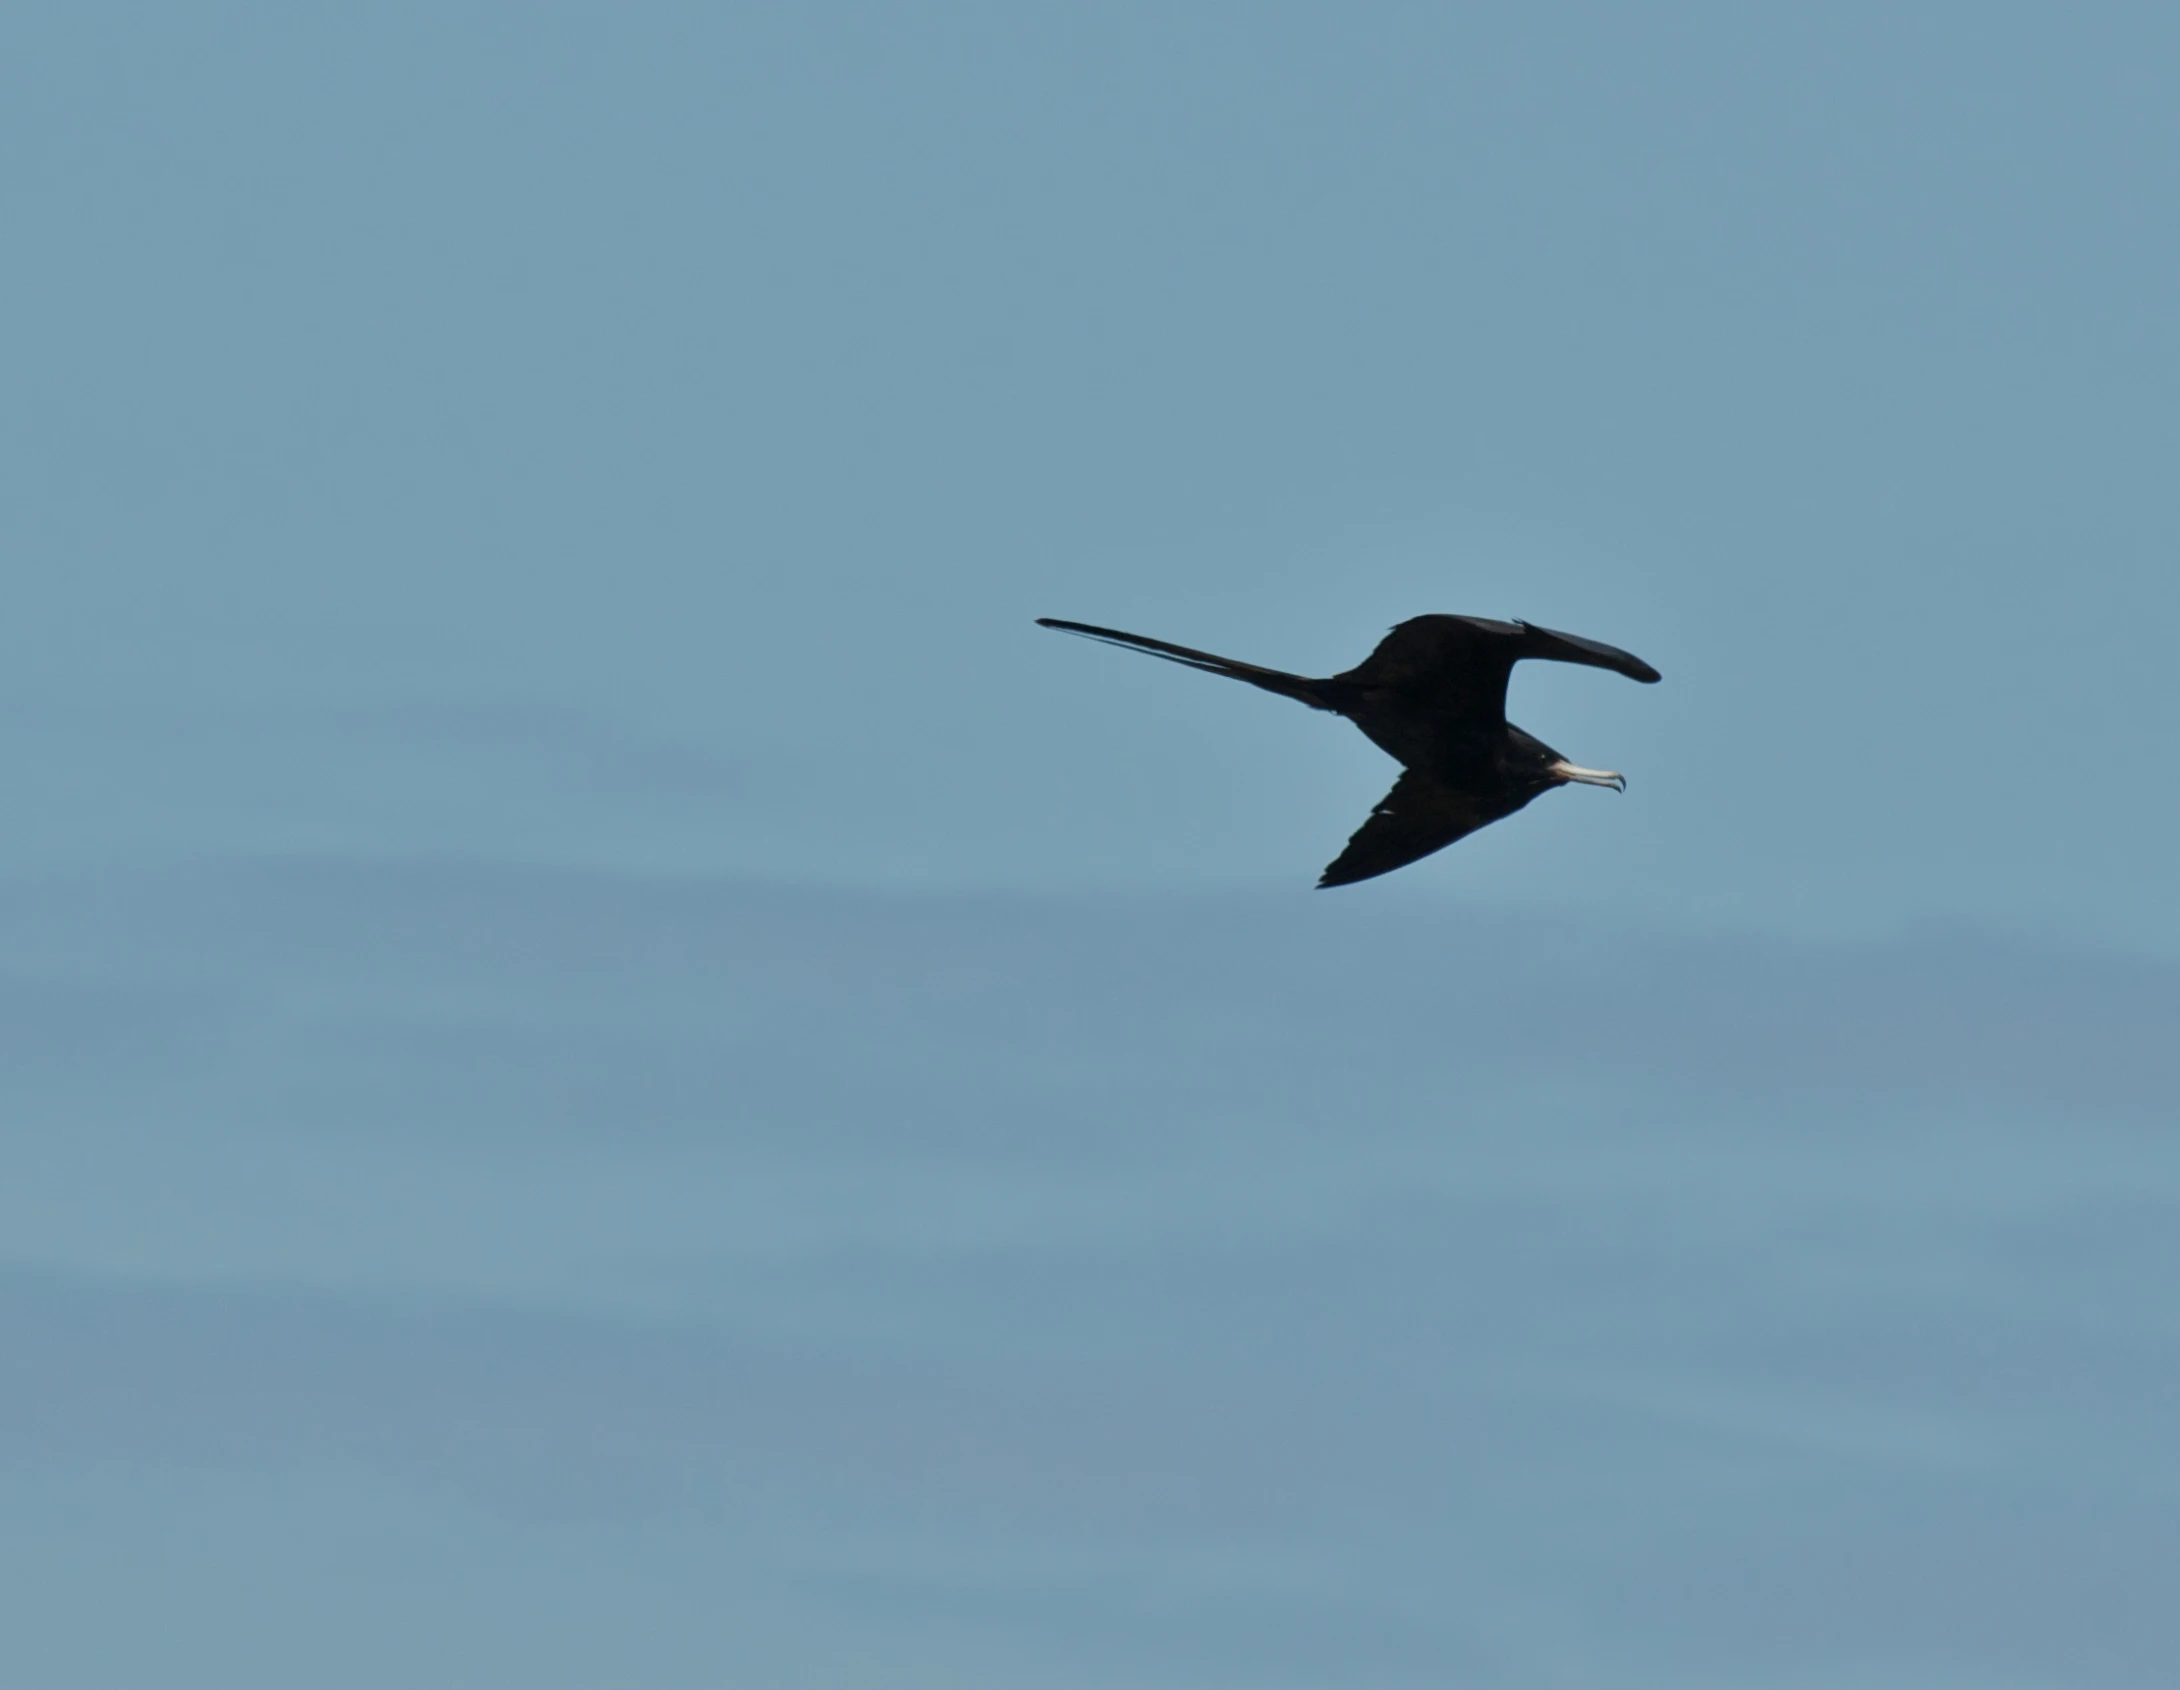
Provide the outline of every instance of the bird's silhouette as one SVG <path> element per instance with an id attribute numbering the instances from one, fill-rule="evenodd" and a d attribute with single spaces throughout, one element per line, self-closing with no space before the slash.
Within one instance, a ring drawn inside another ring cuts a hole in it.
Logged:
<path id="1" fill-rule="evenodd" d="M 1321 888 L 1349 884 L 1402 868 L 1523 807 L 1543 792 L 1570 782 L 1626 789 L 1617 772 L 1581 768 L 1505 719 L 1505 697 L 1513 664 L 1534 657 L 1601 667 L 1649 684 L 1660 679 L 1658 671 L 1622 649 L 1525 623 L 1456 615 L 1424 615 L 1399 623 L 1356 668 L 1324 679 L 1307 678 L 1108 628 L 1043 617 L 1038 625 L 1087 636 L 1241 681 L 1349 719 L 1406 771 L 1317 882 Z"/>

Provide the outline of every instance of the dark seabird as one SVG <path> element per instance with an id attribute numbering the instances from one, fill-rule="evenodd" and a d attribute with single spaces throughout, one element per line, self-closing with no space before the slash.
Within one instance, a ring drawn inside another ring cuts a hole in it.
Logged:
<path id="1" fill-rule="evenodd" d="M 1579 767 L 1505 719 L 1506 692 L 1513 664 L 1528 657 L 1606 668 L 1648 684 L 1661 679 L 1658 671 L 1622 649 L 1528 624 L 1457 615 L 1424 615 L 1398 624 L 1360 666 L 1326 679 L 1307 678 L 1116 630 L 1043 617 L 1039 625 L 1084 635 L 1244 682 L 1349 719 L 1406 770 L 1318 881 L 1320 888 L 1349 884 L 1402 868 L 1523 807 L 1543 792 L 1569 782 L 1626 789 L 1620 773 Z"/>

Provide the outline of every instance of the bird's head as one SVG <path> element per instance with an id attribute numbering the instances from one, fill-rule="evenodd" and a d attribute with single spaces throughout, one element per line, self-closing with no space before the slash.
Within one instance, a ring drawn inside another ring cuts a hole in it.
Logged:
<path id="1" fill-rule="evenodd" d="M 1501 766 L 1509 780 L 1532 798 L 1564 784 L 1604 785 L 1623 792 L 1627 783 L 1619 772 L 1586 768 L 1572 763 L 1553 748 L 1509 723 L 1505 732 Z"/>

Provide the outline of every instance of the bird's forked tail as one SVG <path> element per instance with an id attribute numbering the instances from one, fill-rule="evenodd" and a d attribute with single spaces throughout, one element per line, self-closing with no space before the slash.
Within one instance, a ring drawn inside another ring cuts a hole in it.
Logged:
<path id="1" fill-rule="evenodd" d="M 1066 631 L 1251 684 L 1321 710 L 1336 710 L 1320 690 L 1322 684 L 1304 677 L 1117 630 L 1051 618 L 1037 618 L 1038 626 Z"/>

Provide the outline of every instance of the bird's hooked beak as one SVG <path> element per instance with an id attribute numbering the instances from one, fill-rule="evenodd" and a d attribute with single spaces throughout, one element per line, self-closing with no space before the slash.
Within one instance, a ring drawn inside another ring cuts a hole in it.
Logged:
<path id="1" fill-rule="evenodd" d="M 1550 764 L 1547 772 L 1560 781 L 1606 787 L 1622 792 L 1626 790 L 1625 776 L 1617 772 L 1589 769 L 1574 765 L 1562 758 Z"/>

